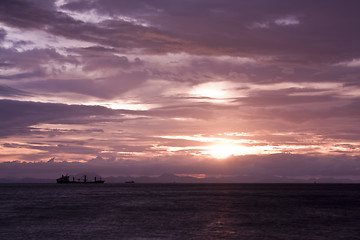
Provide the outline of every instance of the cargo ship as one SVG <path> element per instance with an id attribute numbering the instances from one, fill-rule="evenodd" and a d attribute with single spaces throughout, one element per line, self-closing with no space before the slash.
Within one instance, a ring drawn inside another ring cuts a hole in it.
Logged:
<path id="1" fill-rule="evenodd" d="M 76 180 L 74 176 L 72 179 L 73 180 L 70 180 L 70 176 L 66 175 L 62 175 L 60 178 L 56 179 L 57 183 L 60 184 L 101 184 L 105 182 L 105 181 L 100 178 L 98 180 L 96 176 L 93 181 L 88 181 L 86 175 L 83 176 L 83 178 L 77 179 Z"/>

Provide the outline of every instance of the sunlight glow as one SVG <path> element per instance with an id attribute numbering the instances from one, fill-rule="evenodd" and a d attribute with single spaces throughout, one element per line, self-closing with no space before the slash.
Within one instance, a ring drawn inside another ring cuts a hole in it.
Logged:
<path id="1" fill-rule="evenodd" d="M 181 147 L 165 147 L 169 150 L 170 148 L 172 151 L 189 150 L 200 150 L 192 154 L 194 155 L 207 155 L 219 159 L 223 159 L 231 156 L 235 156 L 251 154 L 266 154 L 272 152 L 274 149 L 270 146 L 264 146 L 250 145 L 256 143 L 252 140 L 240 139 L 235 139 L 220 137 L 208 137 L 197 135 L 192 136 L 161 136 L 159 137 L 170 139 L 184 139 L 194 141 L 198 141 L 204 143 L 209 143 L 209 145 L 207 146 Z M 219 134 L 219 135 L 232 136 L 242 136 L 245 134 L 236 132 L 234 133 Z"/>
<path id="2" fill-rule="evenodd" d="M 217 98 L 229 98 L 238 97 L 240 93 L 236 90 L 236 89 L 241 86 L 239 84 L 226 81 L 220 81 L 216 82 L 210 82 L 199 84 L 195 86 L 190 90 L 189 94 L 196 97 Z"/>
<path id="3" fill-rule="evenodd" d="M 231 156 L 237 156 L 242 155 L 253 154 L 262 152 L 262 148 L 252 147 L 247 147 L 239 145 L 225 144 L 216 144 L 218 145 L 213 145 L 208 147 L 208 150 L 207 150 L 202 153 L 207 154 L 208 154 L 218 159 L 222 159 L 227 158 Z"/>
<path id="4" fill-rule="evenodd" d="M 226 158 L 232 155 L 238 155 L 239 149 L 235 146 L 227 145 L 216 145 L 211 147 L 208 153 L 212 156 L 216 158 Z"/>
<path id="5" fill-rule="evenodd" d="M 191 177 L 200 179 L 202 178 L 206 178 L 206 174 L 175 174 L 176 176 L 187 177 Z"/>
<path id="6" fill-rule="evenodd" d="M 211 82 L 209 83 L 204 83 L 197 86 L 193 89 L 190 93 L 196 96 L 214 98 L 222 98 L 227 96 L 224 84 L 217 82 Z"/>
<path id="7" fill-rule="evenodd" d="M 228 158 L 232 156 L 255 155 L 260 155 L 288 153 L 297 154 L 305 154 L 310 152 L 314 153 L 323 154 L 330 152 L 334 154 L 343 154 L 352 151 L 353 156 L 360 156 L 360 151 L 355 151 L 356 142 L 344 142 L 335 144 L 332 142 L 325 143 L 322 139 L 313 139 L 309 136 L 305 137 L 312 140 L 310 142 L 317 142 L 322 141 L 322 145 L 314 144 L 296 145 L 298 144 L 272 144 L 269 142 L 262 142 L 251 139 L 249 139 L 252 135 L 248 133 L 240 132 L 225 132 L 214 135 L 206 136 L 208 135 L 176 136 L 156 136 L 160 138 L 176 140 L 187 140 L 200 143 L 185 147 L 183 146 L 163 146 L 161 145 L 157 146 L 156 150 L 160 150 L 165 152 L 174 154 L 177 153 L 187 153 L 194 156 L 214 158 L 220 160 Z M 290 135 L 295 133 L 289 132 Z"/>

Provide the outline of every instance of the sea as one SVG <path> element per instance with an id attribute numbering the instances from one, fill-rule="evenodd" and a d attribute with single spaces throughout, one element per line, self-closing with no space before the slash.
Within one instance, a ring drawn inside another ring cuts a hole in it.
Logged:
<path id="1" fill-rule="evenodd" d="M 327 239 L 325 240 L 340 239 L 349 240 L 360 239 L 360 184 L 181 184 L 177 183 L 171 184 L 67 184 L 0 184 L 0 239 L 106 239 L 225 239 L 256 240 L 279 239 L 290 240 L 297 239 L 312 240 Z"/>

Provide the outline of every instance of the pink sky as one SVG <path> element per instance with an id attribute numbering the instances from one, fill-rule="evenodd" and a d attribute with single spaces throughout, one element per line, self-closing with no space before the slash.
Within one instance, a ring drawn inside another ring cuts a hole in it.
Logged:
<path id="1" fill-rule="evenodd" d="M 65 172 L 74 173 L 91 170 L 105 176 L 128 175 L 158 175 L 168 172 L 184 176 L 253 176 L 298 178 L 321 177 L 360 179 L 360 44 L 358 1 L 263 1 L 219 1 L 212 0 L 190 1 L 119 1 L 115 0 L 67 1 L 4 0 L 0 2 L 0 176 L 31 176 L 48 177 Z M 55 161 L 46 162 L 55 156 Z"/>

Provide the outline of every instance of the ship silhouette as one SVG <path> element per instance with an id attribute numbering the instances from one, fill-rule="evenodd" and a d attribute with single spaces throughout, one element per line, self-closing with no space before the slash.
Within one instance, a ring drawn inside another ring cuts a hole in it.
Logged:
<path id="1" fill-rule="evenodd" d="M 66 175 L 62 175 L 60 178 L 56 179 L 57 183 L 60 184 L 94 184 L 101 184 L 105 182 L 105 181 L 100 178 L 98 180 L 95 176 L 94 178 L 94 181 L 88 181 L 86 175 L 83 176 L 83 178 L 77 179 L 76 180 L 74 176 L 72 179 L 73 180 L 70 180 L 70 176 Z"/>

